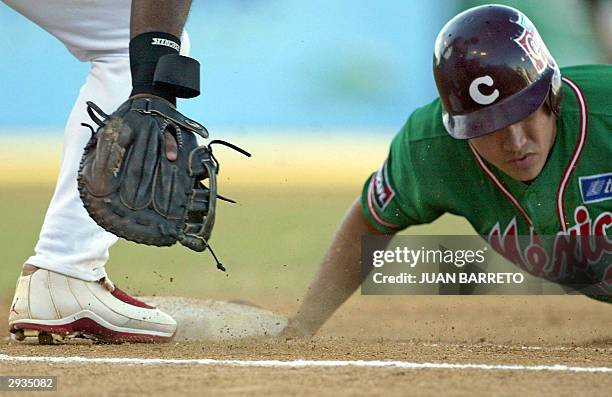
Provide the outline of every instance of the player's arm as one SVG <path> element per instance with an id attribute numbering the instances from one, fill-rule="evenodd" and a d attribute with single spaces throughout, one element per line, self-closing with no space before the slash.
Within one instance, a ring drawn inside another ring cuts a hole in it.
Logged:
<path id="1" fill-rule="evenodd" d="M 165 67 L 164 71 L 165 83 L 156 81 L 160 59 L 168 55 L 179 55 L 181 44 L 180 40 L 191 4 L 191 0 L 166 0 L 162 1 L 144 0 L 133 0 L 131 5 L 130 38 L 129 48 L 133 90 L 130 97 L 153 96 L 163 98 L 173 106 L 176 104 L 176 97 L 189 98 L 199 95 L 199 65 L 195 61 L 189 62 L 187 68 L 184 62 L 174 61 L 174 66 Z M 169 81 L 178 82 L 178 84 L 170 84 Z"/>
<path id="2" fill-rule="evenodd" d="M 177 37 L 181 36 L 191 4 L 191 0 L 166 0 L 162 1 L 156 0 L 133 0 L 131 7 L 130 34 L 131 39 L 143 33 L 150 32 L 165 32 L 173 35 Z"/>
<path id="3" fill-rule="evenodd" d="M 363 187 L 360 199 L 356 200 L 346 214 L 329 247 L 296 315 L 290 322 L 284 335 L 313 335 L 325 322 L 354 292 L 362 283 L 361 256 L 361 241 L 363 235 L 393 235 L 409 226 L 431 222 L 441 214 L 423 204 L 420 182 L 411 158 L 409 136 L 410 120 L 394 138 L 387 158 L 380 168 L 368 178 Z"/>
<path id="4" fill-rule="evenodd" d="M 313 335 L 331 316 L 354 292 L 361 285 L 361 239 L 363 235 L 372 234 L 384 234 L 372 226 L 365 216 L 358 198 L 349 209 L 334 237 L 322 261 L 318 272 L 308 288 L 301 307 L 296 316 L 292 319 L 284 335 L 288 336 L 299 335 Z"/>
<path id="5" fill-rule="evenodd" d="M 146 97 L 152 97 L 161 98 L 174 107 L 176 102 L 175 96 L 154 86 L 153 80 L 157 61 L 163 56 L 180 52 L 167 46 L 157 45 L 151 45 L 153 35 L 157 32 L 163 33 L 157 36 L 175 43 L 180 47 L 180 40 L 191 5 L 191 0 L 133 0 L 131 6 L 130 33 L 130 63 L 133 85 L 131 98 Z M 166 132 L 165 135 L 167 158 L 172 161 L 176 160 L 177 152 L 177 143 L 170 133 Z"/>
<path id="6" fill-rule="evenodd" d="M 197 252 L 210 250 L 208 243 L 214 224 L 215 216 L 217 162 L 212 155 L 211 145 L 199 145 L 196 135 L 208 138 L 208 132 L 203 125 L 185 116 L 175 109 L 176 98 L 194 98 L 200 94 L 200 65 L 198 61 L 181 54 L 181 38 L 191 1 L 166 0 L 162 1 L 133 0 L 130 26 L 129 59 L 132 84 L 132 92 L 125 102 L 110 114 L 91 101 L 87 101 L 87 111 L 97 128 L 90 127 L 92 135 L 85 148 L 79 171 L 78 183 L 80 195 L 89 214 L 102 227 L 116 235 L 140 243 L 159 246 L 168 246 L 178 242 Z M 135 192 L 127 201 L 120 197 L 119 191 Z M 165 153 L 159 154 L 158 146 L 165 143 Z M 162 210 L 145 203 L 161 203 Z M 151 183 L 152 179 L 163 180 L 163 184 Z M 231 145 L 226 145 L 245 154 L 249 154 Z M 217 268 L 224 270 L 223 265 L 217 261 Z"/>

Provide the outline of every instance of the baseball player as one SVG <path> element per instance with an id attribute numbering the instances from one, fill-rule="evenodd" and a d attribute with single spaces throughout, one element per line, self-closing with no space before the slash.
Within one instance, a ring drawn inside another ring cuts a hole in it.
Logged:
<path id="1" fill-rule="evenodd" d="M 144 99 L 146 103 L 162 103 L 172 108 L 178 95 L 171 85 L 153 84 L 155 70 L 159 59 L 165 56 L 188 52 L 189 44 L 183 30 L 191 0 L 148 1 L 144 0 L 98 0 L 88 1 L 66 0 L 39 1 L 35 0 L 2 0 L 9 6 L 59 39 L 74 57 L 81 61 L 90 63 L 89 73 L 75 103 L 66 125 L 60 171 L 55 191 L 47 212 L 33 256 L 26 260 L 10 309 L 9 328 L 17 339 L 38 335 L 40 343 L 60 342 L 67 337 L 77 336 L 112 342 L 164 342 L 171 339 L 176 329 L 176 322 L 167 314 L 132 297 L 112 284 L 105 271 L 109 247 L 117 241 L 117 237 L 98 226 L 90 217 L 84 208 L 77 189 L 77 174 L 84 147 L 92 134 L 80 124 L 89 121 L 86 102 L 92 101 L 101 109 L 111 112 L 129 98 Z M 166 134 L 166 155 L 169 161 L 177 160 L 177 142 L 171 134 Z"/>
<path id="2" fill-rule="evenodd" d="M 348 211 L 306 294 L 301 308 L 284 333 L 313 334 L 355 290 L 361 283 L 360 254 L 361 236 L 369 234 L 394 234 L 412 225 L 429 223 L 447 212 L 465 217 L 480 236 L 486 236 L 492 246 L 520 267 L 557 282 L 582 270 L 600 282 L 598 294 L 610 297 L 612 282 L 612 113 L 609 103 L 612 92 L 612 65 L 587 65 L 559 69 L 530 20 L 518 10 L 500 5 L 486 5 L 467 10 L 454 17 L 442 28 L 435 42 L 433 71 L 440 98 L 414 112 L 392 141 L 387 160 L 366 182 L 361 195 Z M 567 236 L 594 236 L 602 236 L 595 245 L 583 244 L 582 250 L 572 250 Z M 554 251 L 565 254 L 565 262 L 539 246 L 539 236 L 556 235 Z M 520 245 L 516 235 L 530 236 L 528 246 Z M 571 268 L 570 263 L 588 264 L 588 269 Z"/>

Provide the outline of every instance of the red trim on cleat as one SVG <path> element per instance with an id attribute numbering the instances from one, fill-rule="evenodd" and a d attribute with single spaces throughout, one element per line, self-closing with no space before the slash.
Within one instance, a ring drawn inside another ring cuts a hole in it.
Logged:
<path id="1" fill-rule="evenodd" d="M 114 297 L 128 304 L 139 307 L 151 309 L 154 309 L 155 307 L 149 305 L 129 295 L 125 292 L 115 286 L 114 290 L 111 293 Z"/>

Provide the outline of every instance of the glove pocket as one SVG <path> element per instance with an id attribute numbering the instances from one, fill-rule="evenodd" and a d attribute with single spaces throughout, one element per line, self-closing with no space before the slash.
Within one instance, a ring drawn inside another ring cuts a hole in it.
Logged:
<path id="1" fill-rule="evenodd" d="M 141 210 L 150 206 L 152 201 L 154 182 L 161 159 L 160 158 L 163 154 L 163 137 L 160 138 L 159 131 L 152 131 L 149 129 L 139 131 L 135 140 L 128 150 L 128 154 L 120 172 L 120 182 L 119 193 L 122 203 L 127 207 L 134 210 Z"/>
<path id="2" fill-rule="evenodd" d="M 171 162 L 165 159 L 161 159 L 157 168 L 153 188 L 153 207 L 155 211 L 167 219 L 179 220 L 183 220 L 186 209 L 186 204 L 193 180 L 187 175 L 185 165 L 180 163 Z"/>

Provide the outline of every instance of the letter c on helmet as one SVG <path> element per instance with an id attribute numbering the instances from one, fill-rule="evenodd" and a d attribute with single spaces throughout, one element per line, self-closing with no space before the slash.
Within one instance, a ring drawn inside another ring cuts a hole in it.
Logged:
<path id="1" fill-rule="evenodd" d="M 499 92 L 497 88 L 490 95 L 484 95 L 479 89 L 480 84 L 484 84 L 488 86 L 492 86 L 494 82 L 490 75 L 479 77 L 473 80 L 469 88 L 469 93 L 472 99 L 479 104 L 484 105 L 488 105 L 492 103 L 499 97 Z"/>

